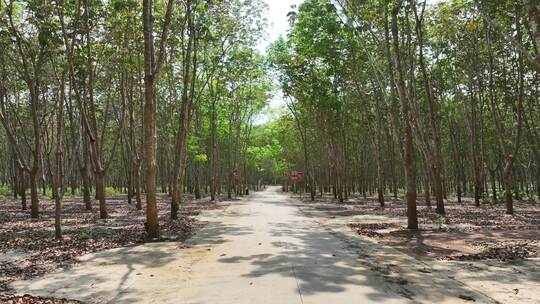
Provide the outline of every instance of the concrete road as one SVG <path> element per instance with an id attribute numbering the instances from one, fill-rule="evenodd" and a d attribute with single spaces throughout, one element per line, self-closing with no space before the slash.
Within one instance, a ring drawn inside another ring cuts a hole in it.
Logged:
<path id="1" fill-rule="evenodd" d="M 178 243 L 155 243 L 116 249 L 84 256 L 80 265 L 65 271 L 60 271 L 32 281 L 15 282 L 14 286 L 18 292 L 78 299 L 90 303 L 209 303 L 238 304 L 288 303 L 321 304 L 354 303 L 464 303 L 474 301 L 478 303 L 494 303 L 489 297 L 418 261 L 393 249 L 356 236 L 344 230 L 331 230 L 320 225 L 320 219 L 305 214 L 276 187 L 269 187 L 266 191 L 253 194 L 247 199 L 236 201 L 225 210 L 211 211 L 201 218 L 209 223 L 187 242 L 189 249 Z"/>

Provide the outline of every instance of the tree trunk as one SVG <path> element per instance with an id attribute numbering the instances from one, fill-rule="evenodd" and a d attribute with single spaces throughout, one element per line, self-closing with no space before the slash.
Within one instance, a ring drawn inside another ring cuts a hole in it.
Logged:
<path id="1" fill-rule="evenodd" d="M 380 130 L 376 130 L 376 137 L 375 144 L 376 152 L 377 178 L 377 191 L 378 201 L 381 207 L 385 207 L 384 196 L 384 190 L 385 186 L 384 181 L 384 169 L 383 158 L 381 148 L 382 143 L 382 139 L 380 135 Z"/>
<path id="2" fill-rule="evenodd" d="M 134 186 L 136 202 L 136 209 L 138 210 L 142 210 L 141 188 L 141 178 L 140 174 L 141 168 L 141 162 L 138 158 L 135 162 L 134 169 L 134 181 L 135 185 Z"/>
<path id="3" fill-rule="evenodd" d="M 62 138 L 63 140 L 64 117 L 64 100 L 65 96 L 64 75 L 63 73 L 60 80 L 60 89 L 58 105 L 58 110 L 56 132 L 57 130 L 56 142 L 55 165 L 55 172 L 53 176 L 53 187 L 56 191 L 55 200 L 55 239 L 62 239 L 61 219 L 62 211 L 63 187 L 63 177 L 64 173 L 63 168 L 63 145 Z"/>
<path id="4" fill-rule="evenodd" d="M 405 82 L 403 78 L 403 71 L 399 44 L 398 15 L 402 3 L 400 0 L 392 12 L 392 34 L 394 51 L 393 58 L 395 69 L 395 83 L 402 106 L 402 116 L 404 124 L 404 135 L 402 153 L 406 182 L 407 218 L 408 216 L 408 229 L 418 230 L 417 208 L 416 203 L 417 194 L 416 185 L 416 171 L 414 163 L 414 147 L 410 114 L 409 103 L 405 86 Z"/>
<path id="5" fill-rule="evenodd" d="M 407 189 L 406 193 L 407 205 L 408 229 L 418 229 L 417 209 L 416 202 L 417 195 L 416 190 L 416 174 L 414 166 L 414 158 L 412 140 L 412 136 L 410 128 L 406 127 L 405 132 L 404 162 Z"/>
<path id="6" fill-rule="evenodd" d="M 444 201 L 444 193 L 442 177 L 442 161 L 441 142 L 439 133 L 439 129 L 437 105 L 435 101 L 431 83 L 426 67 L 424 57 L 423 29 L 422 24 L 422 19 L 418 15 L 415 1 L 412 1 L 412 8 L 415 16 L 416 24 L 416 31 L 419 47 L 419 65 L 422 76 L 426 98 L 428 104 L 429 120 L 432 133 L 431 143 L 432 141 L 431 150 L 433 154 L 429 158 L 433 189 L 436 200 L 436 213 L 443 215 L 445 214 Z M 424 14 L 425 2 L 422 11 L 422 15 Z"/>
<path id="7" fill-rule="evenodd" d="M 536 185 L 537 199 L 540 200 L 540 169 L 537 169 L 536 178 Z"/>
<path id="8" fill-rule="evenodd" d="M 495 205 L 498 202 L 497 191 L 496 183 L 496 179 L 495 174 L 496 170 L 494 169 L 495 170 L 490 170 L 491 181 L 492 193 L 492 201 Z"/>
<path id="9" fill-rule="evenodd" d="M 25 175 L 25 171 L 23 170 L 19 170 L 20 174 L 19 183 L 19 188 L 21 199 L 22 210 L 27 210 L 27 202 L 26 189 L 27 187 Z"/>
<path id="10" fill-rule="evenodd" d="M 29 174 L 30 185 L 31 195 L 31 218 L 38 218 L 39 216 L 39 202 L 38 195 L 37 174 L 37 169 L 36 171 L 32 170 Z"/>
<path id="11" fill-rule="evenodd" d="M 456 186 L 457 198 L 458 203 L 461 203 L 462 201 L 462 192 L 460 183 L 459 178 L 456 182 Z"/>
<path id="12" fill-rule="evenodd" d="M 134 173 L 133 162 L 129 159 L 131 155 L 128 155 L 128 159 L 126 163 L 128 164 L 127 173 L 126 175 L 127 193 L 128 204 L 131 205 L 132 203 L 132 199 L 134 194 L 133 179 Z"/>
<path id="13" fill-rule="evenodd" d="M 431 208 L 431 203 L 430 184 L 430 180 L 429 171 L 426 170 L 425 174 L 424 185 L 424 197 L 426 205 L 429 208 Z"/>
<path id="14" fill-rule="evenodd" d="M 105 219 L 109 216 L 108 215 L 106 206 L 105 191 L 104 172 L 96 172 L 95 176 L 96 190 L 96 196 L 99 203 L 100 219 Z"/>
<path id="15" fill-rule="evenodd" d="M 177 152 L 177 162 L 171 201 L 171 219 L 177 219 L 178 217 L 179 204 L 181 203 L 181 194 L 186 170 L 187 152 L 187 146 L 191 116 L 191 107 L 192 97 L 190 93 L 190 84 L 193 86 L 191 79 L 192 74 L 192 55 L 194 48 L 195 36 L 192 15 L 192 10 L 191 1 L 187 0 L 186 4 L 187 8 L 185 17 L 188 23 L 189 39 L 185 53 L 183 75 L 183 83 L 182 106 L 180 114 L 180 129 L 178 133 Z"/>
<path id="16" fill-rule="evenodd" d="M 216 97 L 212 97 L 211 110 L 211 141 L 210 146 L 211 144 L 210 159 L 210 191 L 211 201 L 215 201 L 216 197 L 217 160 L 217 142 L 216 138 L 217 128 L 217 116 L 216 101 Z M 214 85 L 210 84 L 210 89 L 212 89 Z"/>
<path id="17" fill-rule="evenodd" d="M 444 202 L 444 193 L 443 184 L 441 176 L 440 168 L 435 165 L 432 167 L 432 171 L 434 171 L 433 181 L 434 189 L 436 200 L 436 213 L 440 215 L 444 215 L 445 213 Z"/>
<path id="18" fill-rule="evenodd" d="M 89 164 L 87 163 L 81 168 L 81 172 L 83 184 L 83 200 L 85 205 L 85 209 L 89 211 L 93 210 L 92 209 L 92 202 L 91 193 L 90 186 L 91 188 L 90 175 Z M 85 157 L 85 161 L 87 162 L 87 157 Z"/>
<path id="19" fill-rule="evenodd" d="M 503 179 L 504 191 L 506 207 L 506 214 L 510 214 L 510 215 L 514 214 L 513 201 L 512 191 L 513 185 L 512 167 L 513 161 L 512 157 L 511 156 L 506 159 L 503 174 Z"/>
<path id="20" fill-rule="evenodd" d="M 153 33 L 154 29 L 153 18 L 153 0 L 143 0 L 143 19 L 144 53 L 144 73 L 145 97 L 143 122 L 144 136 L 144 153 L 146 168 L 147 221 L 146 224 L 148 236 L 150 239 L 159 238 L 159 227 L 156 196 L 156 169 L 157 165 L 156 160 L 156 100 L 155 83 L 159 78 L 159 72 L 164 59 L 165 49 L 168 30 L 174 5 L 174 0 L 167 1 L 167 8 L 162 29 L 162 39 L 157 62 L 155 62 Z"/>

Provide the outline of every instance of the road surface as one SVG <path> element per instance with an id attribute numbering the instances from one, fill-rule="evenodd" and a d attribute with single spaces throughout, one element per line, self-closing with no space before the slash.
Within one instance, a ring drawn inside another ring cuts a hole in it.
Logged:
<path id="1" fill-rule="evenodd" d="M 206 304 L 215 303 L 232 304 L 257 303 L 326 304 L 349 303 L 466 303 L 473 300 L 477 303 L 493 303 L 490 298 L 464 285 L 445 274 L 430 270 L 427 265 L 388 247 L 322 226 L 318 217 L 304 213 L 276 187 L 269 187 L 266 191 L 255 193 L 246 199 L 235 201 L 227 208 L 206 213 L 201 219 L 208 222 L 198 233 L 184 244 L 172 242 L 147 244 L 110 250 L 84 256 L 80 265 L 68 270 L 59 271 L 31 281 L 22 281 L 14 284 L 17 292 L 77 299 L 90 303 L 165 303 Z"/>

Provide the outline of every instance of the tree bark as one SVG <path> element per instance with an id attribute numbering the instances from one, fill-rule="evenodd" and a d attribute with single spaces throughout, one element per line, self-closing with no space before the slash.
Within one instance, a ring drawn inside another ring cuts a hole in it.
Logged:
<path id="1" fill-rule="evenodd" d="M 183 72 L 183 83 L 182 106 L 180 114 L 180 128 L 178 133 L 177 152 L 176 151 L 177 162 L 172 192 L 171 207 L 171 219 L 177 219 L 178 217 L 179 204 L 181 203 L 181 194 L 186 170 L 187 150 L 187 145 L 189 128 L 191 117 L 191 107 L 192 97 L 190 93 L 190 88 L 192 72 L 192 54 L 194 50 L 195 36 L 192 14 L 192 7 L 191 0 L 187 0 L 186 5 L 186 17 L 188 24 L 188 42 L 183 63 L 184 67 Z"/>
<path id="2" fill-rule="evenodd" d="M 144 147 L 144 155 L 146 166 L 146 177 L 147 221 L 146 226 L 149 239 L 160 238 L 156 196 L 156 169 L 157 165 L 156 156 L 156 98 L 155 85 L 159 78 L 159 72 L 164 59 L 165 49 L 170 21 L 174 4 L 174 0 L 168 0 L 164 23 L 162 28 L 161 43 L 157 62 L 155 62 L 153 30 L 154 32 L 153 15 L 153 0 L 143 0 L 143 12 L 144 60 L 144 80 L 145 90 L 144 117 L 143 126 L 145 138 Z"/>
<path id="3" fill-rule="evenodd" d="M 144 144 L 146 171 L 146 179 L 147 231 L 149 238 L 159 238 L 159 227 L 157 210 L 156 193 L 156 123 L 155 119 L 156 111 L 155 99 L 154 66 L 153 15 L 152 17 L 153 4 L 153 0 L 143 0 L 143 16 L 144 38 L 144 56 L 145 76 L 144 80 L 145 88 L 144 125 L 145 142 Z"/>
<path id="4" fill-rule="evenodd" d="M 39 216 L 39 206 L 38 193 L 37 176 L 37 172 L 32 170 L 29 174 L 30 185 L 31 199 L 31 218 L 38 218 Z"/>
<path id="5" fill-rule="evenodd" d="M 217 100 L 217 96 L 214 95 L 213 86 L 212 81 L 209 86 L 212 100 L 211 103 L 211 121 L 210 150 L 210 191 L 211 201 L 215 201 L 216 197 L 216 193 L 217 163 L 217 141 L 216 137 L 217 133 L 217 109 L 216 104 Z"/>
<path id="6" fill-rule="evenodd" d="M 391 28 L 393 43 L 393 58 L 395 73 L 395 85 L 397 89 L 402 108 L 402 116 L 404 124 L 404 135 L 402 153 L 406 182 L 407 218 L 408 216 L 408 229 L 418 230 L 418 225 L 416 199 L 417 198 L 416 181 L 416 171 L 414 163 L 414 147 L 410 114 L 409 103 L 404 81 L 399 38 L 398 23 L 398 14 L 403 1 L 399 1 L 392 11 L 392 19 Z"/>
<path id="7" fill-rule="evenodd" d="M 63 177 L 64 173 L 63 168 L 63 141 L 62 143 L 64 124 L 64 101 L 65 97 L 64 76 L 62 74 L 60 81 L 60 90 L 58 104 L 58 110 L 56 130 L 57 134 L 56 139 L 55 168 L 54 183 L 54 189 L 56 189 L 55 202 L 55 239 L 62 239 L 62 228 L 61 228 L 63 191 Z"/>

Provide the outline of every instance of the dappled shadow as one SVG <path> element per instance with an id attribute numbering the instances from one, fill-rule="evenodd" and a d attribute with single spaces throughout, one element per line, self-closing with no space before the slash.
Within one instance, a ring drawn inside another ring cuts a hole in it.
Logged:
<path id="1" fill-rule="evenodd" d="M 126 297 L 137 297 L 142 291 L 129 288 L 135 280 L 148 280 L 154 277 L 148 273 L 175 262 L 175 257 L 171 254 L 176 250 L 180 250 L 172 243 L 154 243 L 113 249 L 81 257 L 82 265 L 66 270 L 49 274 L 44 277 L 28 281 L 14 283 L 15 290 L 20 293 L 28 293 L 36 295 L 45 295 L 77 299 L 86 302 L 106 302 L 116 299 L 127 300 Z"/>
<path id="2" fill-rule="evenodd" d="M 268 288 L 276 288 L 275 279 L 281 277 L 290 279 L 304 300 L 314 296 L 322 303 L 341 303 L 345 301 L 353 303 L 372 302 L 388 303 L 419 302 L 436 303 L 448 300 L 462 301 L 459 296 L 470 297 L 481 303 L 492 301 L 472 290 L 453 278 L 451 263 L 445 264 L 449 268 L 433 269 L 428 265 L 390 247 L 338 230 L 334 230 L 316 223 L 321 218 L 293 206 L 294 202 L 286 203 L 286 198 L 271 191 L 254 194 L 249 200 L 236 202 L 225 212 L 211 212 L 203 216 L 205 226 L 184 243 L 154 243 L 116 249 L 90 255 L 83 259 L 85 267 L 50 275 L 21 291 L 37 294 L 46 293 L 73 298 L 72 294 L 78 294 L 80 299 L 90 302 L 137 302 L 159 292 L 165 297 L 169 297 L 182 288 L 197 288 L 185 283 L 190 277 L 181 273 L 206 256 L 216 257 L 218 263 L 209 258 L 207 267 L 192 268 L 201 270 L 199 281 L 202 292 L 217 285 L 208 284 L 207 276 L 211 273 L 211 283 L 221 284 L 224 279 L 246 278 L 248 282 L 261 277 L 269 280 L 260 280 L 258 287 L 267 288 L 265 283 L 271 282 Z M 241 246 L 247 252 L 237 251 L 231 256 L 226 256 L 228 247 Z M 478 280 L 501 280 L 495 277 L 483 276 L 478 273 Z M 531 279 L 538 283 L 538 275 L 531 274 Z M 247 239 L 257 250 L 245 245 Z M 211 272 L 221 267 L 224 272 Z M 281 293 L 292 290 L 275 290 Z M 216 246 L 220 251 L 210 250 Z"/>
<path id="3" fill-rule="evenodd" d="M 385 243 L 414 256 L 420 259 L 425 258 L 434 258 L 442 260 L 464 257 L 471 255 L 481 255 L 488 250 L 486 244 L 496 244 L 500 243 L 504 245 L 505 240 L 510 240 L 524 244 L 531 242 L 537 242 L 540 237 L 536 230 L 508 230 L 510 231 L 482 229 L 465 232 L 460 231 L 428 230 L 413 231 L 407 230 L 400 230 L 392 231 L 383 236 L 381 240 Z M 490 256 L 486 254 L 484 258 L 475 258 L 478 260 L 489 258 Z M 502 254 L 491 258 L 504 257 Z M 513 260 L 510 256 L 504 260 Z M 476 260 L 472 257 L 464 260 Z M 516 255 L 516 259 L 520 259 Z"/>
<path id="4" fill-rule="evenodd" d="M 294 214 L 282 220 L 275 220 L 269 223 L 272 240 L 271 244 L 280 253 L 268 254 L 240 255 L 218 259 L 222 263 L 248 263 L 255 267 L 242 276 L 249 278 L 259 278 L 269 275 L 279 275 L 296 279 L 300 293 L 305 298 L 310 296 L 346 293 L 350 301 L 365 299 L 376 302 L 406 302 L 419 299 L 438 303 L 441 299 L 454 299 L 460 301 L 457 295 L 464 295 L 483 300 L 482 296 L 476 295 L 469 289 L 444 275 L 439 275 L 425 270 L 426 265 L 396 250 L 362 239 L 350 236 L 344 233 L 327 230 L 317 225 L 301 211 L 295 208 L 289 210 Z M 274 210 L 281 208 L 291 208 L 290 204 L 283 203 L 283 196 L 268 195 L 257 197 L 257 203 L 268 205 Z M 435 291 L 432 286 L 439 286 Z"/>
<path id="5" fill-rule="evenodd" d="M 424 231 L 397 230 L 399 231 L 393 231 L 388 234 L 391 237 L 385 237 L 384 243 L 390 245 L 407 252 L 408 253 L 420 259 L 426 256 L 430 257 L 445 256 L 450 256 L 463 254 L 463 248 L 456 249 L 451 246 L 444 246 L 445 243 L 431 242 L 430 236 L 426 236 Z M 447 243 L 452 240 L 447 240 Z"/>
<path id="6" fill-rule="evenodd" d="M 194 231 L 191 238 L 182 242 L 157 242 L 119 248 L 103 251 L 83 256 L 79 258 L 80 265 L 72 268 L 48 274 L 43 277 L 28 281 L 16 282 L 13 286 L 18 293 L 28 293 L 39 295 L 61 297 L 81 300 L 86 303 L 145 302 L 145 294 L 157 290 L 174 292 L 178 289 L 181 279 L 185 277 L 182 273 L 189 271 L 190 264 L 205 252 L 207 247 L 225 243 L 231 237 L 252 233 L 252 228 L 226 224 L 222 220 L 230 217 L 247 216 L 247 214 L 233 210 L 226 213 L 215 211 L 205 212 L 202 222 L 197 225 L 203 228 Z M 242 201 L 235 203 L 242 206 Z"/>
<path id="7" fill-rule="evenodd" d="M 277 274 L 288 277 L 293 277 L 297 280 L 302 296 L 316 295 L 322 293 L 338 293 L 354 287 L 364 287 L 363 292 L 367 287 L 370 300 L 376 301 L 388 299 L 403 299 L 403 297 L 410 297 L 410 293 L 400 284 L 395 285 L 391 288 L 385 287 L 391 279 L 365 272 L 366 270 L 370 271 L 358 261 L 358 254 L 346 243 L 341 241 L 333 235 L 311 224 L 306 223 L 306 216 L 294 208 L 292 220 L 288 218 L 283 221 L 276 221 L 268 223 L 272 240 L 271 245 L 278 249 L 279 254 L 256 254 L 252 255 L 227 257 L 218 261 L 222 263 L 249 263 L 256 268 L 242 276 L 255 278 L 273 274 Z M 257 197 L 257 203 L 270 204 L 274 208 L 284 208 L 284 202 L 271 196 L 267 197 Z"/>
<path id="8" fill-rule="evenodd" d="M 359 256 L 359 262 L 377 272 L 389 275 L 396 275 L 407 282 L 406 287 L 413 291 L 415 300 L 421 299 L 433 302 L 441 302 L 445 298 L 454 299 L 458 302 L 467 298 L 471 291 L 484 292 L 490 295 L 496 294 L 499 301 L 505 302 L 511 300 L 519 302 L 525 300 L 533 303 L 538 296 L 536 288 L 540 279 L 540 259 L 507 262 L 495 260 L 461 262 L 457 261 L 434 261 L 421 254 L 414 256 L 424 260 L 404 260 L 398 256 L 405 256 L 401 253 L 395 256 L 387 253 L 399 251 L 391 247 L 379 244 L 364 237 L 338 233 L 332 233 L 355 248 Z M 537 240 L 539 236 L 535 230 L 509 230 L 503 225 L 495 227 L 484 226 L 480 229 L 465 233 L 455 233 L 441 232 L 441 244 L 434 244 L 426 242 L 431 235 L 425 236 L 425 232 L 395 231 L 389 234 L 399 234 L 412 248 L 426 247 L 430 251 L 446 255 L 459 253 L 451 248 L 447 248 L 442 237 L 447 237 L 446 242 L 460 241 L 469 244 L 477 242 L 494 241 L 502 239 L 512 239 Z M 369 215 L 366 210 L 350 213 L 344 212 L 340 214 L 339 208 L 334 209 L 329 206 L 322 213 L 319 204 L 294 201 L 293 203 L 309 214 L 314 214 L 327 219 L 340 215 L 347 216 L 341 219 L 331 220 L 333 225 L 340 224 L 344 227 L 354 215 L 365 213 Z M 521 220 L 520 215 L 507 220 L 517 222 Z M 486 302 L 497 302 L 496 300 L 485 298 Z M 469 217 L 477 216 L 477 212 L 484 212 L 483 208 Z M 528 210 L 527 216 L 531 216 L 535 212 Z M 481 225 L 489 225 L 491 222 L 482 222 Z M 472 295 L 478 303 L 478 295 Z M 412 253 L 407 249 L 406 254 Z M 438 234 L 431 231 L 429 233 Z"/>
<path id="9" fill-rule="evenodd" d="M 203 246 L 210 245 L 222 244 L 230 241 L 229 238 L 231 236 L 239 236 L 253 233 L 253 229 L 249 227 L 245 227 L 241 226 L 226 224 L 222 222 L 218 221 L 214 221 L 205 223 L 205 228 L 198 231 L 193 234 L 193 237 L 185 241 L 186 244 L 191 245 L 199 245 Z"/>
<path id="10" fill-rule="evenodd" d="M 279 238 L 271 244 L 283 250 L 281 254 L 263 259 L 256 260 L 252 263 L 259 268 L 246 276 L 255 277 L 262 276 L 273 272 L 277 272 L 289 275 L 294 275 L 299 281 L 301 294 L 314 294 L 320 292 L 341 292 L 349 285 L 364 285 L 366 277 L 360 278 L 355 276 L 359 273 L 355 268 L 358 264 L 348 251 L 343 248 L 344 244 L 339 244 L 331 234 L 308 227 L 299 222 L 287 223 L 270 223 L 273 227 L 272 236 Z"/>
<path id="11" fill-rule="evenodd" d="M 19 293 L 29 293 L 37 295 L 52 295 L 59 297 L 79 299 L 85 302 L 114 303 L 118 301 L 127 302 L 135 302 L 140 301 L 139 297 L 150 291 L 141 282 L 148 281 L 148 286 L 154 286 L 156 281 L 161 283 L 159 288 L 172 291 L 178 288 L 178 279 L 183 277 L 181 272 L 188 270 L 193 256 L 201 255 L 207 247 L 227 242 L 230 237 L 252 233 L 252 228 L 227 224 L 217 220 L 218 217 L 211 214 L 206 217 L 212 221 L 204 223 L 204 227 L 194 233 L 192 238 L 182 242 L 159 242 L 118 248 L 80 257 L 81 266 L 67 270 L 50 274 L 36 280 L 17 283 L 14 287 Z M 240 213 L 233 213 L 226 216 L 240 216 Z"/>
<path id="12" fill-rule="evenodd" d="M 478 271 L 482 269 L 475 268 L 474 264 L 459 262 L 451 263 L 448 265 L 455 265 L 459 263 L 463 268 L 468 268 L 469 272 L 468 274 L 474 281 L 492 281 L 516 284 L 520 282 L 511 274 L 523 274 L 526 279 L 521 281 L 533 282 L 536 284 L 540 284 L 540 259 L 531 259 L 533 260 L 518 261 L 507 264 L 502 264 L 497 261 L 489 261 L 484 264 L 497 267 L 497 272 L 492 272 L 487 275 Z M 500 267 L 503 265 L 507 267 Z"/>

